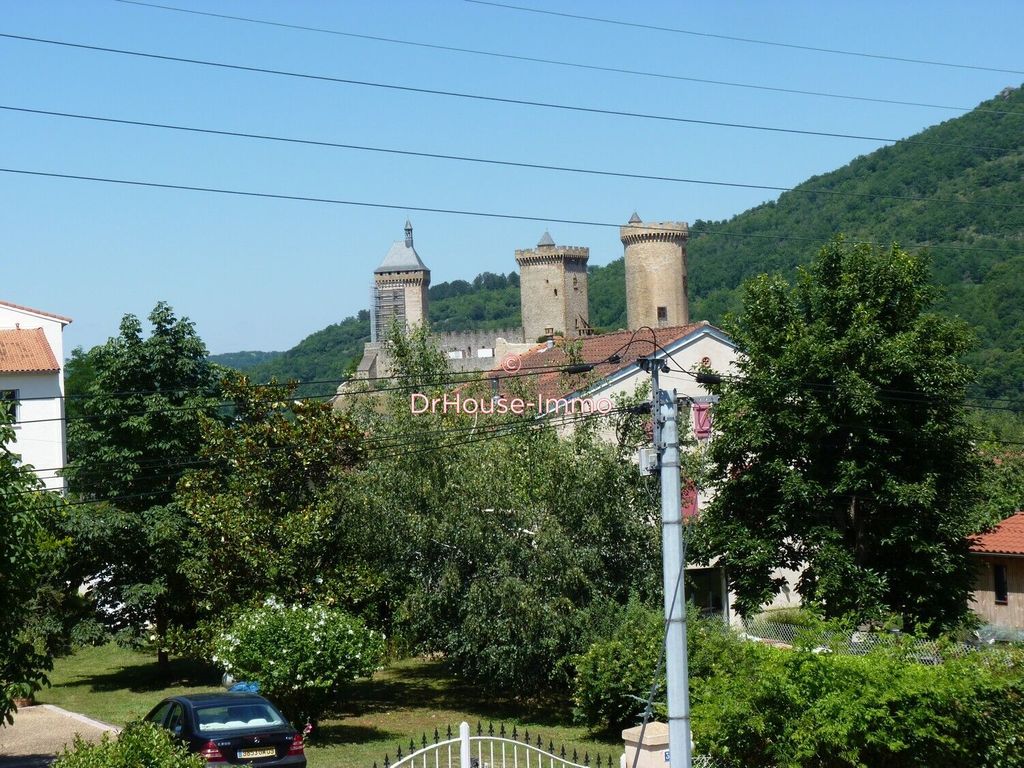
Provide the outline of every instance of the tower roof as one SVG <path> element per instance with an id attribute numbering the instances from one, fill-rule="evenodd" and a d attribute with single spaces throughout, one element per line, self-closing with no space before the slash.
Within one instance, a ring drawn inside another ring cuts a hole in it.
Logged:
<path id="1" fill-rule="evenodd" d="M 394 241 L 380 265 L 375 269 L 375 273 L 429 271 L 418 255 L 413 245 L 412 230 L 411 222 L 407 221 L 405 227 L 405 239 L 401 241 Z"/>
<path id="2" fill-rule="evenodd" d="M 631 224 L 642 223 L 641 219 L 636 211 L 634 211 L 628 222 Z"/>
<path id="3" fill-rule="evenodd" d="M 555 243 L 550 234 L 546 229 L 539 242 L 537 244 L 538 247 L 547 246 L 554 246 Z"/>

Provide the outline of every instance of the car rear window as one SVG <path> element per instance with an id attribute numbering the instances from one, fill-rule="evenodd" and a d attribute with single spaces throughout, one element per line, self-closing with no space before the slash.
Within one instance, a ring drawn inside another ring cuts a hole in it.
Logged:
<path id="1" fill-rule="evenodd" d="M 208 706 L 199 706 L 195 708 L 197 725 L 200 732 L 206 732 L 262 728 L 284 724 L 284 720 L 276 710 L 268 704 L 257 702 L 246 702 L 235 704 Z"/>

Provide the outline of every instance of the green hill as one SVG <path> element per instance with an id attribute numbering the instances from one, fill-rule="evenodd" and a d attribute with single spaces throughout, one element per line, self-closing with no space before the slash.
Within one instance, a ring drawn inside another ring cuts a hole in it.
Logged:
<path id="1" fill-rule="evenodd" d="M 722 222 L 694 221 L 688 253 L 693 315 L 713 322 L 738 305 L 738 287 L 748 276 L 769 271 L 791 275 L 798 264 L 806 263 L 822 243 L 840 231 L 855 240 L 869 240 L 885 245 L 895 240 L 908 249 L 926 248 L 933 258 L 934 281 L 940 289 L 939 311 L 960 316 L 976 330 L 980 345 L 969 361 L 979 370 L 978 395 L 1024 400 L 1024 123 L 1024 89 L 1008 89 L 970 113 L 925 130 L 910 139 L 861 157 L 836 171 L 812 178 L 771 202 Z"/>
<path id="2" fill-rule="evenodd" d="M 273 351 L 269 352 L 255 351 L 244 351 L 240 352 L 209 355 L 210 361 L 219 365 L 244 372 L 248 372 L 257 366 L 282 355 L 284 353 Z"/>
<path id="3" fill-rule="evenodd" d="M 939 311 L 962 316 L 976 331 L 980 345 L 969 361 L 979 369 L 978 395 L 1024 401 L 1024 135 L 1024 90 L 1008 89 L 970 113 L 934 126 L 907 140 L 860 157 L 836 171 L 812 178 L 775 200 L 720 222 L 698 220 L 692 223 L 689 256 L 691 315 L 717 323 L 739 304 L 739 287 L 748 276 L 777 271 L 789 276 L 835 233 L 887 245 L 894 240 L 909 249 L 927 248 L 933 259 L 935 284 L 940 288 Z M 459 280 L 430 288 L 431 323 L 438 331 L 504 327 L 520 325 L 518 276 L 483 273 L 470 282 Z M 295 348 L 249 367 L 252 378 L 338 379 L 359 359 L 363 342 L 369 339 L 369 315 L 365 311 L 309 336 Z M 622 258 L 606 266 L 591 268 L 589 287 L 592 325 L 606 330 L 625 326 L 625 295 Z"/>

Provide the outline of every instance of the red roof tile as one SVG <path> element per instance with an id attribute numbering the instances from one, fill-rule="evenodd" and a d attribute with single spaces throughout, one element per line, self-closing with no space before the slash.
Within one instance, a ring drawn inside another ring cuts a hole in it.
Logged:
<path id="1" fill-rule="evenodd" d="M 637 359 L 651 355 L 655 350 L 650 329 L 638 332 L 622 331 L 580 338 L 582 362 L 595 364 L 594 373 L 584 380 L 581 376 L 567 375 L 559 369 L 569 364 L 562 339 L 557 340 L 554 347 L 549 349 L 545 343 L 539 344 L 526 353 L 516 356 L 518 368 L 511 366 L 494 369 L 488 373 L 488 378 L 518 378 L 531 369 L 552 368 L 550 372 L 524 376 L 527 381 L 535 382 L 537 394 L 544 398 L 561 397 L 633 365 Z M 680 326 L 658 328 L 654 332 L 658 347 L 664 347 L 705 326 L 713 327 L 704 322 Z M 615 353 L 622 359 L 614 363 L 605 362 Z"/>
<path id="2" fill-rule="evenodd" d="M 42 329 L 0 329 L 0 373 L 54 373 L 59 371 L 60 367 Z"/>
<path id="3" fill-rule="evenodd" d="M 40 310 L 6 301 L 0 300 L 0 305 L 6 306 L 14 309 L 21 310 L 43 316 L 58 320 L 65 324 L 71 323 L 72 319 L 68 317 Z"/>
<path id="4" fill-rule="evenodd" d="M 972 538 L 971 551 L 976 553 L 995 554 L 1024 555 L 1024 512 L 1018 512 L 1003 521 L 991 531 Z"/>

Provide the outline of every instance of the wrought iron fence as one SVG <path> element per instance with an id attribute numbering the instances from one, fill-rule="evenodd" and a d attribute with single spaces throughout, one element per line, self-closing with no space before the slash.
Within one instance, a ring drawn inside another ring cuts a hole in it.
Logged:
<path id="1" fill-rule="evenodd" d="M 386 754 L 381 764 L 374 762 L 373 768 L 619 768 L 622 757 L 622 750 L 592 754 L 585 750 L 581 755 L 577 748 L 568 749 L 527 730 L 520 732 L 515 725 L 509 731 L 503 723 L 496 728 L 491 722 L 485 729 L 479 721 L 474 732 L 466 722 L 460 725 L 458 734 L 454 734 L 450 725 L 443 734 L 436 728 L 431 738 L 424 732 L 418 742 L 411 738 L 406 747 L 399 743 L 395 752 Z M 694 756 L 692 762 L 693 768 L 724 768 L 724 764 L 706 756 Z"/>
<path id="2" fill-rule="evenodd" d="M 618 760 L 611 751 L 592 755 L 587 750 L 582 753 L 576 748 L 569 749 L 528 730 L 520 731 L 516 725 L 508 729 L 503 723 L 496 726 L 490 722 L 485 729 L 482 722 L 478 722 L 474 733 L 468 723 L 461 723 L 459 735 L 454 734 L 450 725 L 443 734 L 436 729 L 431 737 L 424 733 L 418 743 L 411 738 L 406 749 L 399 743 L 392 759 L 391 753 L 386 754 L 381 764 L 374 762 L 374 768 L 555 768 L 618 768 Z"/>

